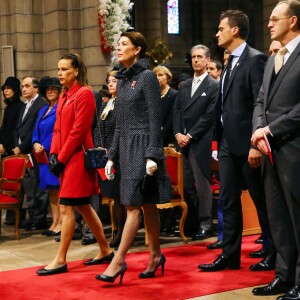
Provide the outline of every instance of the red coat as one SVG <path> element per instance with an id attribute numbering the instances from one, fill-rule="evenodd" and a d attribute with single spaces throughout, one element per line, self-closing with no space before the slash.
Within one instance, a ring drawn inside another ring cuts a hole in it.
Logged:
<path id="1" fill-rule="evenodd" d="M 95 110 L 95 101 L 92 91 L 87 87 L 82 87 L 77 84 L 59 97 L 56 119 L 50 153 L 58 154 L 58 159 L 66 166 L 60 177 L 60 188 L 59 197 L 75 198 L 82 197 L 87 197 L 98 193 L 97 175 L 95 170 L 86 170 L 84 166 L 84 153 L 82 145 L 86 148 L 94 148 L 91 132 L 91 127 Z M 75 97 L 77 102 L 74 103 Z"/>

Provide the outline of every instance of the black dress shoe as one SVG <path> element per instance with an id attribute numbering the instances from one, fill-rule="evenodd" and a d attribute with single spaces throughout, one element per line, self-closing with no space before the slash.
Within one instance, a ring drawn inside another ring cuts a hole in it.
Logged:
<path id="1" fill-rule="evenodd" d="M 114 276 L 109 276 L 102 274 L 96 275 L 96 279 L 99 280 L 106 282 L 113 283 L 118 276 L 120 276 L 120 280 L 119 283 L 121 286 L 123 278 L 123 277 L 125 273 L 127 270 L 127 266 L 125 262 L 123 262 L 122 266 Z"/>
<path id="2" fill-rule="evenodd" d="M 278 277 L 275 277 L 273 281 L 266 286 L 255 288 L 251 292 L 255 295 L 263 296 L 274 295 L 287 292 L 288 291 L 291 289 L 292 285 L 284 281 Z"/>
<path id="3" fill-rule="evenodd" d="M 121 235 L 116 235 L 113 239 L 109 244 L 110 247 L 113 248 L 118 248 L 121 241 Z"/>
<path id="4" fill-rule="evenodd" d="M 61 232 L 61 231 L 56 232 L 51 230 L 47 230 L 49 229 L 45 230 L 42 234 L 42 235 L 49 236 L 60 236 Z"/>
<path id="5" fill-rule="evenodd" d="M 54 231 L 51 232 L 45 235 L 48 236 L 60 236 L 61 232 L 61 231 L 56 232 Z"/>
<path id="6" fill-rule="evenodd" d="M 15 225 L 15 221 L 13 220 L 5 220 L 4 223 L 6 225 Z"/>
<path id="7" fill-rule="evenodd" d="M 48 227 L 46 222 L 43 222 L 39 223 L 29 223 L 26 227 L 26 231 L 33 231 L 47 228 Z"/>
<path id="8" fill-rule="evenodd" d="M 225 258 L 223 254 L 221 254 L 216 257 L 216 258 L 212 263 L 208 264 L 202 264 L 197 267 L 203 271 L 208 271 L 208 272 L 224 270 L 224 269 L 228 269 L 235 270 L 240 269 L 240 264 L 239 262 L 235 262 L 229 259 L 230 258 Z"/>
<path id="9" fill-rule="evenodd" d="M 250 252 L 249 256 L 252 258 L 264 258 L 269 254 L 269 250 L 267 248 L 263 247 L 260 250 L 256 251 Z"/>
<path id="10" fill-rule="evenodd" d="M 197 233 L 192 236 L 192 240 L 201 240 L 206 239 L 212 236 L 212 232 L 209 230 L 201 229 L 201 230 L 197 232 Z"/>
<path id="11" fill-rule="evenodd" d="M 26 229 L 27 225 L 27 224 L 26 220 L 22 220 L 22 222 L 21 220 L 18 227 L 20 228 L 18 229 Z"/>
<path id="12" fill-rule="evenodd" d="M 211 243 L 207 245 L 207 248 L 211 250 L 215 249 L 219 249 L 222 248 L 222 240 L 218 240 L 214 243 Z"/>
<path id="13" fill-rule="evenodd" d="M 75 232 L 72 238 L 72 240 L 81 240 L 82 238 L 82 234 L 81 233 L 77 233 Z M 54 239 L 56 242 L 60 242 L 61 238 L 60 240 L 60 237 L 58 237 Z"/>
<path id="14" fill-rule="evenodd" d="M 67 264 L 66 264 L 62 266 L 54 269 L 48 269 L 42 268 L 36 271 L 37 274 L 41 276 L 52 275 L 63 273 L 67 272 L 68 270 Z"/>
<path id="15" fill-rule="evenodd" d="M 261 261 L 256 264 L 251 265 L 250 268 L 251 271 L 260 271 L 273 270 L 275 269 L 276 259 L 276 251 L 272 251 L 268 256 Z"/>
<path id="16" fill-rule="evenodd" d="M 283 295 L 278 297 L 277 300 L 299 300 L 300 298 L 300 286 L 298 285 L 296 285 L 296 286 L 287 292 Z"/>
<path id="17" fill-rule="evenodd" d="M 146 272 L 146 271 L 143 272 L 139 274 L 139 278 L 144 279 L 149 278 L 153 278 L 155 277 L 155 273 L 157 269 L 161 266 L 161 274 L 164 275 L 164 267 L 166 260 L 165 256 L 162 253 L 160 257 L 160 258 L 156 265 L 155 266 L 154 270 Z"/>
<path id="18" fill-rule="evenodd" d="M 54 231 L 48 229 L 44 231 L 40 234 L 47 236 Z"/>
<path id="19" fill-rule="evenodd" d="M 257 244 L 263 244 L 263 239 L 261 235 L 255 240 L 256 245 Z"/>
<path id="20" fill-rule="evenodd" d="M 114 256 L 114 254 L 112 251 L 110 254 L 106 256 L 99 259 L 91 259 L 87 261 L 84 262 L 84 265 L 97 265 L 101 264 L 110 263 L 112 260 Z"/>
<path id="21" fill-rule="evenodd" d="M 88 245 L 92 244 L 97 243 L 97 241 L 95 237 L 93 236 L 85 236 L 82 240 L 81 244 L 84 245 Z"/>

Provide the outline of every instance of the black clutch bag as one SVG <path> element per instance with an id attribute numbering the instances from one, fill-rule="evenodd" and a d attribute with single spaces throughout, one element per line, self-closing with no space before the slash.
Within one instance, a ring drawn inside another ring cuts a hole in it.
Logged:
<path id="1" fill-rule="evenodd" d="M 97 128 L 98 128 L 101 144 L 102 147 L 93 148 L 87 149 L 86 150 L 82 144 L 82 146 L 84 153 L 84 165 L 86 169 L 96 169 L 103 168 L 105 167 L 108 160 L 107 155 L 107 149 L 103 148 L 103 143 L 99 123 L 97 107 L 96 105 Z M 76 101 L 78 93 L 80 89 L 79 89 L 75 97 L 74 102 L 74 112 L 76 118 Z"/>
<path id="2" fill-rule="evenodd" d="M 153 175 L 151 176 L 146 174 L 143 178 L 140 183 L 140 191 L 142 195 L 158 195 L 159 193 L 158 184 L 155 176 Z"/>
<path id="3" fill-rule="evenodd" d="M 100 148 L 84 149 L 84 165 L 86 169 L 93 169 L 104 168 L 108 160 L 107 156 L 106 155 L 106 149 L 104 148 L 102 148 L 98 147 Z"/>

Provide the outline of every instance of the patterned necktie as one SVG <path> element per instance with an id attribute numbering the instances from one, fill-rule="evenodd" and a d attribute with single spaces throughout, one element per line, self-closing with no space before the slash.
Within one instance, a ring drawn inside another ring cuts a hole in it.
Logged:
<path id="1" fill-rule="evenodd" d="M 225 77 L 223 83 L 223 95 L 224 95 L 227 89 L 230 76 L 231 75 L 232 63 L 234 56 L 235 55 L 229 55 L 228 62 L 226 68 L 226 72 Z"/>
<path id="2" fill-rule="evenodd" d="M 284 56 L 287 52 L 288 51 L 286 47 L 282 48 L 281 48 L 276 55 L 274 59 L 275 73 L 276 75 L 279 72 L 283 65 L 284 60 Z"/>

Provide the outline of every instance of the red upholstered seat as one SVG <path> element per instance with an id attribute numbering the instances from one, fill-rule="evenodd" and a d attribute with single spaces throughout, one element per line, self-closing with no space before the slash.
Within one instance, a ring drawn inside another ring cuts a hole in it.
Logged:
<path id="1" fill-rule="evenodd" d="M 12 196 L 1 194 L 0 195 L 0 204 L 15 204 L 19 202 L 20 201 L 16 198 Z"/>
<path id="2" fill-rule="evenodd" d="M 18 229 L 19 223 L 19 198 L 23 180 L 26 168 L 28 161 L 28 155 L 12 155 L 14 156 L 9 156 L 2 159 L 1 164 L 0 192 L 0 234 L 1 232 L 1 215 L 2 209 L 7 209 L 14 210 L 16 214 L 16 218 L 15 229 L 16 237 L 18 240 L 19 233 Z"/>
<path id="3" fill-rule="evenodd" d="M 166 169 L 170 179 L 172 185 L 173 184 L 178 184 L 177 171 L 178 173 L 177 166 L 177 159 L 176 157 L 168 156 L 166 158 Z"/>

